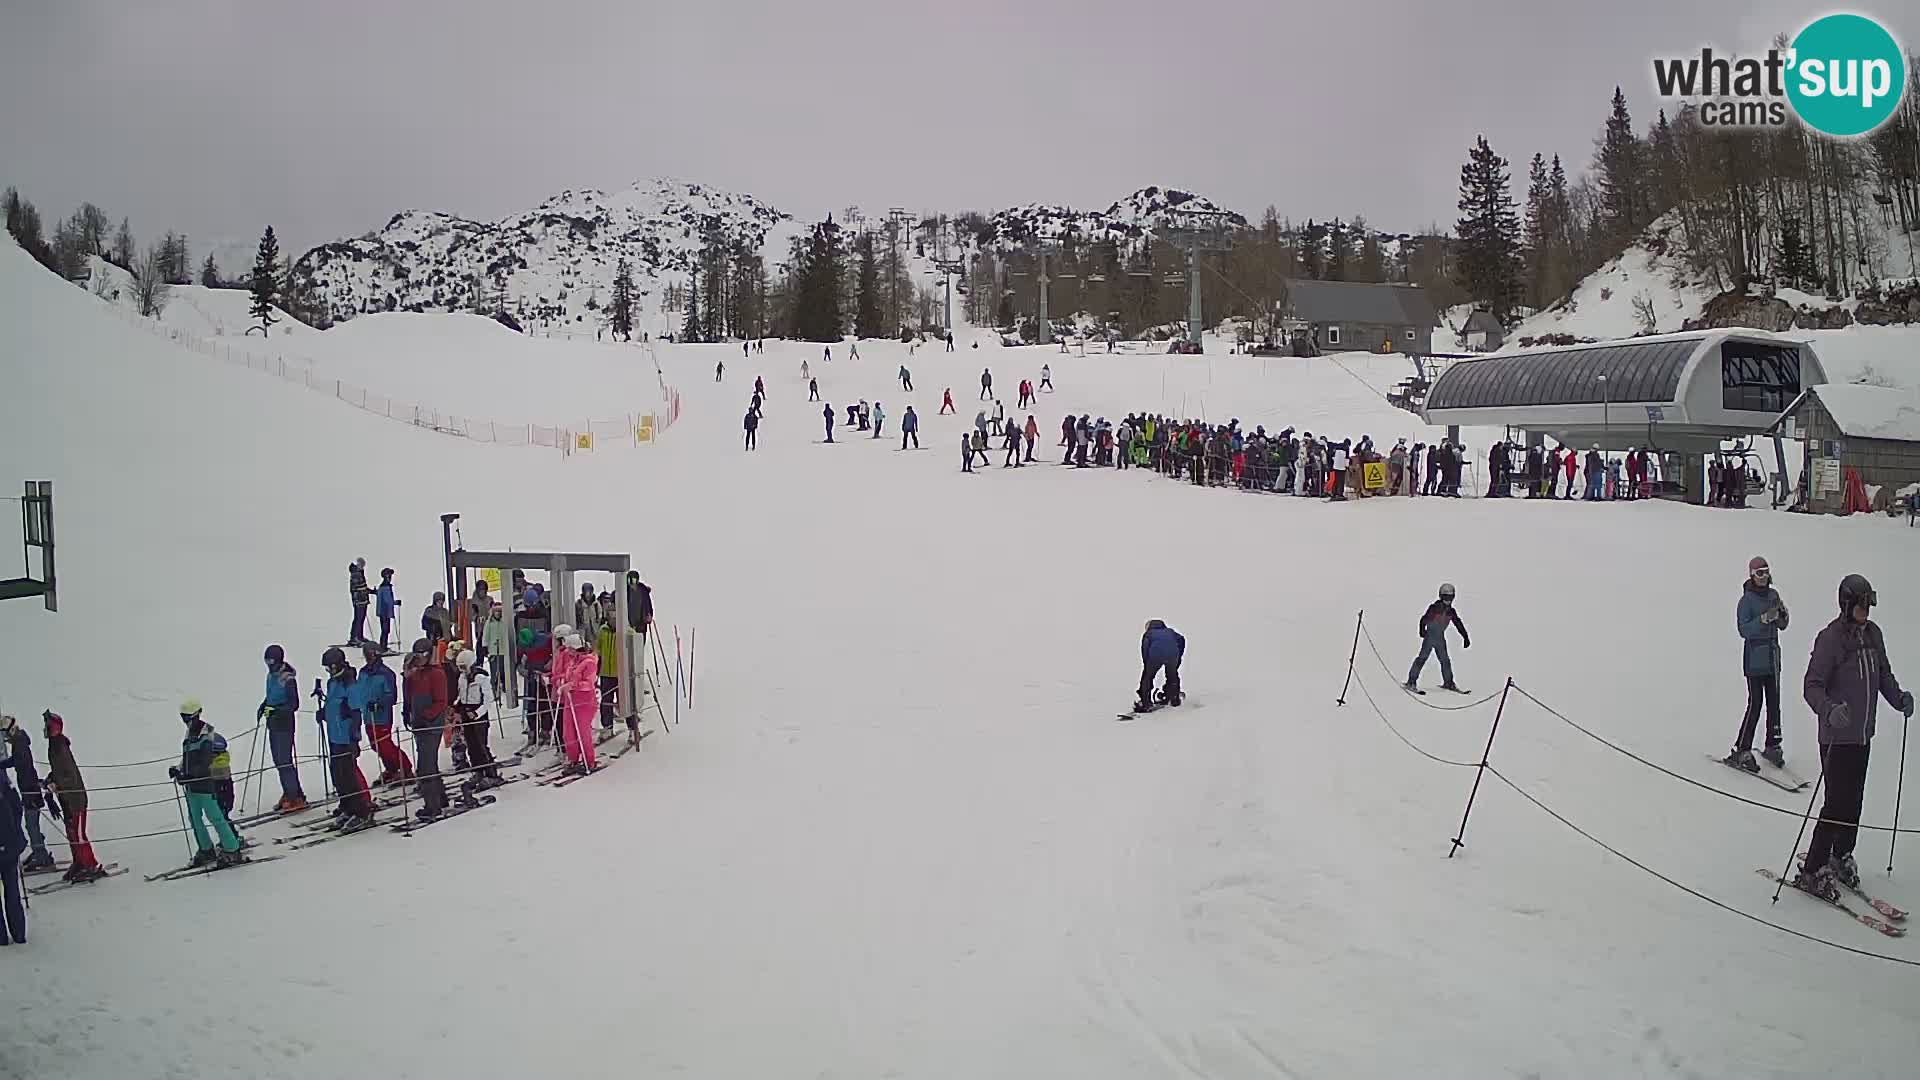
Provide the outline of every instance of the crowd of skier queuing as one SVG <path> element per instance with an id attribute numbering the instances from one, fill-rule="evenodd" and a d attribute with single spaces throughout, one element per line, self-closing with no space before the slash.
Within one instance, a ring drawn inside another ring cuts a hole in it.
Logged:
<path id="1" fill-rule="evenodd" d="M 327 647 L 319 659 L 326 681 L 316 680 L 313 695 L 328 746 L 327 765 L 337 800 L 333 815 L 343 832 L 374 824 L 373 787 L 413 784 L 422 803 L 417 819 L 434 820 L 454 805 L 474 805 L 477 794 L 505 782 L 490 744 L 493 709 L 509 675 L 522 680 L 528 750 L 561 742 L 567 763 L 561 773 L 585 774 L 598 766 L 596 747 L 616 731 L 617 609 L 613 595 L 584 584 L 570 623 L 555 623 L 546 589 L 514 571 L 512 620 L 481 580 L 469 605 L 470 633 L 463 637 L 441 591 L 421 615 L 421 630 L 397 673 L 386 663 L 398 608 L 391 569 L 383 570 L 378 588 L 367 583 L 364 558 L 348 566 L 348 591 L 353 613 L 347 645 Z M 63 880 L 83 884 L 107 875 L 88 838 L 88 794 L 62 715 L 47 709 L 41 717 L 47 757 L 44 775 L 35 760 L 32 737 L 13 715 L 0 717 L 0 883 L 4 883 L 0 944 L 26 941 L 21 876 L 59 869 L 40 822 L 43 813 L 64 824 L 70 855 Z M 210 724 L 199 701 L 187 698 L 177 710 L 184 729 L 179 760 L 167 772 L 180 791 L 195 850 L 189 865 L 224 867 L 245 860 L 233 816 L 235 789 L 228 740 Z M 264 648 L 265 682 L 258 715 L 282 791 L 273 811 L 284 816 L 309 809 L 295 754 L 295 720 L 303 698 L 297 672 L 278 643 Z M 626 579 L 629 630 L 642 644 L 653 617 L 651 591 L 635 570 Z M 362 732 L 383 766 L 371 785 L 359 768 Z M 454 774 L 465 777 L 451 803 L 440 769 L 441 748 L 449 747 Z M 395 707 L 414 745 L 411 759 L 394 738 Z M 517 671 L 505 670 L 507 633 L 517 637 Z M 370 610 L 381 624 L 378 642 L 364 636 Z M 627 726 L 637 739 L 637 716 L 628 716 Z"/>

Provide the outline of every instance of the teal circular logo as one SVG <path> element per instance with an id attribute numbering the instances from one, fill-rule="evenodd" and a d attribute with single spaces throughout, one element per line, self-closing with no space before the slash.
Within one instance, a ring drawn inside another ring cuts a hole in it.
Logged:
<path id="1" fill-rule="evenodd" d="M 1893 115 L 1905 94 L 1908 75 L 1904 52 L 1890 33 L 1875 20 L 1856 14 L 1835 14 L 1821 17 L 1802 29 L 1793 41 L 1787 89 L 1788 101 L 1802 121 L 1819 133 L 1840 137 L 1859 136 L 1873 131 Z"/>

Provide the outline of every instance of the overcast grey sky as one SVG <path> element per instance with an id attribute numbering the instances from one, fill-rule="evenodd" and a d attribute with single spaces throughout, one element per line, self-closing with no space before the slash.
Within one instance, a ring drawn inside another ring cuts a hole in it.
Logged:
<path id="1" fill-rule="evenodd" d="M 0 0 L 0 183 L 15 183 L 53 219 L 87 198 L 132 221 L 142 239 L 171 226 L 197 239 L 252 235 L 271 222 L 294 249 L 379 226 L 395 211 L 419 206 L 488 219 L 526 208 L 564 187 L 615 188 L 665 174 L 749 193 L 807 217 L 846 206 L 989 210 L 1034 201 L 1097 207 L 1149 183 L 1187 188 L 1253 215 L 1270 202 L 1291 218 L 1365 215 L 1377 227 L 1403 230 L 1453 219 L 1458 168 L 1475 133 L 1484 132 L 1520 175 L 1536 149 L 1584 166 L 1616 82 L 1626 88 L 1638 124 L 1654 115 L 1649 59 L 1715 45 L 1752 48 L 1830 8 L 1791 0 L 1322 0 L 1316 3 L 1198 0 L 972 0 L 939 4 L 853 0 L 692 0 L 627 2 L 442 0 Z M 1910 49 L 1920 42 L 1920 5 L 1882 3 L 1855 9 L 1881 18 Z"/>

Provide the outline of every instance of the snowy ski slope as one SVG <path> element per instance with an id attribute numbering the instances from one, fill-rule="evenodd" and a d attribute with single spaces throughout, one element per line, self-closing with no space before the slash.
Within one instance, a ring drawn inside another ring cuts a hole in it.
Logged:
<path id="1" fill-rule="evenodd" d="M 1360 687 L 1410 740 L 1446 759 L 1478 759 L 1492 708 L 1437 713 L 1392 688 L 1416 642 L 1407 632 L 1439 581 L 1454 581 L 1476 648 L 1454 651 L 1462 683 L 1484 695 L 1510 674 L 1539 698 L 1654 761 L 1765 804 L 1803 805 L 1705 760 L 1726 747 L 1742 706 L 1733 611 L 1746 558 L 1766 554 L 1796 616 L 1784 642 L 1790 685 L 1846 571 L 1873 579 L 1896 672 L 1920 684 L 1920 604 L 1911 575 L 1920 534 L 1890 523 L 1640 505 L 1382 499 L 1336 506 L 1051 466 L 961 475 L 955 446 L 989 364 L 1010 411 L 1016 381 L 1053 364 L 1038 421 L 1156 407 L 1384 440 L 1423 429 L 1377 397 L 1405 360 L 1063 355 L 962 336 L 956 354 L 863 342 L 859 363 L 802 343 L 660 349 L 687 412 L 654 448 L 583 456 L 468 444 L 397 425 L 144 335 L 0 246 L 0 479 L 57 482 L 62 611 L 0 606 L 0 702 L 35 729 L 42 707 L 61 711 L 93 792 L 95 839 L 178 828 L 166 788 L 103 789 L 164 779 L 163 767 L 104 769 L 176 750 L 178 698 L 195 694 L 224 732 L 251 725 L 266 642 L 283 642 L 306 684 L 346 626 L 345 563 L 395 566 L 410 627 L 438 579 L 439 513 L 459 510 L 468 544 L 634 552 L 668 631 L 700 626 L 698 709 L 602 776 L 562 791 L 516 784 L 491 808 L 406 839 L 382 830 L 238 872 L 151 886 L 132 876 L 37 900 L 32 945 L 5 956 L 16 997 L 0 1038 L 0 1075 L 107 1077 L 571 1076 L 1091 1077 L 1912 1076 L 1913 970 L 1788 937 L 1691 898 L 1600 851 L 1488 778 L 1459 858 L 1445 859 L 1472 777 L 1407 750 L 1358 691 L 1335 707 L 1359 608 L 1394 677 L 1360 644 Z M 1744 912 L 1835 941 L 1920 961 L 1920 945 L 1885 940 L 1793 894 L 1773 906 L 1754 868 L 1784 863 L 1798 822 L 1660 777 L 1517 700 L 1508 704 L 1493 760 L 1517 785 L 1636 859 Z M 524 386 L 553 383 L 591 403 L 601 391 L 521 341 L 381 356 L 375 333 L 358 363 L 492 382 L 525 344 Z M 1190 707 L 1115 725 L 1136 678 L 1140 624 L 1153 616 L 1187 635 Z M 805 358 L 836 408 L 862 396 L 885 404 L 887 439 L 840 431 L 827 447 L 798 369 Z M 1865 819 L 1891 819 L 1898 726 L 1883 714 Z M 179 836 L 100 843 L 102 855 L 152 873 L 183 860 Z M 1883 876 L 1884 833 L 1861 841 L 1869 881 L 1898 903 L 1920 905 L 1914 868 Z M 925 451 L 896 451 L 901 360 L 913 369 Z M 741 417 L 756 372 L 771 388 L 757 454 L 741 452 Z M 1787 749 L 1808 770 L 1814 729 L 1789 690 Z M 951 385 L 962 416 L 937 417 L 941 387 Z"/>

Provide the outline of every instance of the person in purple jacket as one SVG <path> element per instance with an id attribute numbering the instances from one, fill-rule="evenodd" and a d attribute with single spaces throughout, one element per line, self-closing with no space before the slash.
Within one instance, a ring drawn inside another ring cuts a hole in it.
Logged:
<path id="1" fill-rule="evenodd" d="M 1840 884 L 1857 889 L 1860 879 L 1853 855 L 1868 766 L 1870 741 L 1875 731 L 1876 694 L 1910 720 L 1915 709 L 1913 693 L 1902 689 L 1890 668 L 1881 630 L 1868 616 L 1878 597 L 1862 575 L 1850 574 L 1838 585 L 1839 616 L 1818 633 L 1803 681 L 1803 697 L 1818 721 L 1818 740 L 1827 794 L 1805 858 L 1792 884 L 1825 899 L 1838 899 Z"/>

